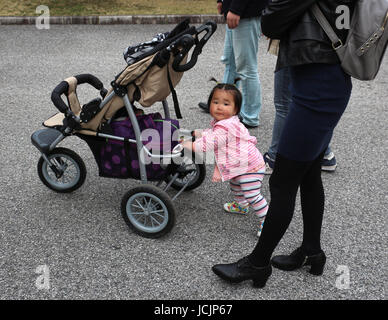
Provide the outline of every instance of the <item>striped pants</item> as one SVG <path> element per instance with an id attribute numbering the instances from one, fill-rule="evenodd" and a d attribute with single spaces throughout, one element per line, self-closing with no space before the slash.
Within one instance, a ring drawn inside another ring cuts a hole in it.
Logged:
<path id="1" fill-rule="evenodd" d="M 265 170 L 265 167 L 256 172 L 252 173 L 248 173 L 235 177 L 230 180 L 230 186 L 231 190 L 234 195 L 235 200 L 240 206 L 245 207 L 249 205 L 254 209 L 256 215 L 260 218 L 265 218 L 268 208 L 268 204 L 265 198 L 261 193 L 261 188 Z"/>

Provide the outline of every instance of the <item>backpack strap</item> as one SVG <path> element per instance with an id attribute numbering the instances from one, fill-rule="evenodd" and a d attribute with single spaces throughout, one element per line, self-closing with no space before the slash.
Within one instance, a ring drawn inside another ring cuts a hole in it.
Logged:
<path id="1" fill-rule="evenodd" d="M 311 6 L 311 10 L 318 22 L 329 38 L 332 43 L 333 48 L 337 53 L 342 63 L 343 55 L 340 49 L 343 48 L 343 43 L 341 39 L 339 39 L 339 38 L 326 18 L 317 4 L 316 3 Z"/>
<path id="2" fill-rule="evenodd" d="M 170 67 L 168 63 L 167 66 L 167 77 L 173 100 L 175 113 L 177 118 L 180 119 L 182 119 L 182 115 L 181 114 L 178 100 L 177 95 L 172 82 L 169 69 Z"/>

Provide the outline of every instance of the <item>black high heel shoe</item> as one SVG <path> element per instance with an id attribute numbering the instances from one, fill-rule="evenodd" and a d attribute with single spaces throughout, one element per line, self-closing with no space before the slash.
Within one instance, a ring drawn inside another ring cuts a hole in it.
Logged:
<path id="1" fill-rule="evenodd" d="M 322 251 L 317 254 L 308 256 L 301 247 L 300 247 L 295 250 L 289 255 L 281 255 L 273 257 L 271 261 L 272 265 L 277 268 L 283 270 L 288 271 L 292 271 L 306 265 L 311 266 L 310 270 L 309 272 L 314 275 L 322 275 L 326 259 L 325 253 Z"/>
<path id="2" fill-rule="evenodd" d="M 228 281 L 232 283 L 238 283 L 247 280 L 253 280 L 253 286 L 256 287 L 263 288 L 265 285 L 272 272 L 271 263 L 267 266 L 263 267 L 256 267 L 249 262 L 248 257 L 245 257 L 234 263 L 228 264 L 217 264 L 212 267 L 213 272 L 221 278 Z"/>

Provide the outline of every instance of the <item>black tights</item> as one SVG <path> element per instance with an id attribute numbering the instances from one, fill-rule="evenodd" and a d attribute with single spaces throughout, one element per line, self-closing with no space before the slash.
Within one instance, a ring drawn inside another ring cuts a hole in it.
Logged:
<path id="1" fill-rule="evenodd" d="M 302 247 L 309 256 L 321 252 L 320 240 L 322 221 L 324 209 L 324 191 L 321 178 L 321 163 L 324 152 L 318 158 L 313 161 L 304 162 L 291 160 L 287 159 L 279 154 L 277 154 L 274 170 L 270 178 L 269 182 L 271 197 L 269 208 L 262 232 L 259 240 L 253 251 L 249 256 L 249 260 L 256 266 L 265 266 L 269 264 L 273 252 L 286 231 L 292 219 L 294 211 L 297 192 L 300 186 L 301 204 L 304 229 Z"/>

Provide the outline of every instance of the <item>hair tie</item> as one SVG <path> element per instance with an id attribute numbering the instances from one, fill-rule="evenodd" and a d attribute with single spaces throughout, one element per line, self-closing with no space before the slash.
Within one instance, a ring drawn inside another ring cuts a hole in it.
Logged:
<path id="1" fill-rule="evenodd" d="M 212 76 L 209 80 L 209 81 L 213 81 L 217 84 L 215 85 L 226 85 L 226 83 L 222 83 L 217 80 L 213 77 Z M 236 87 L 237 89 L 237 85 L 236 83 L 242 79 L 240 78 L 235 78 L 234 81 L 234 83 L 228 85 L 232 85 Z"/>
<path id="2" fill-rule="evenodd" d="M 213 81 L 216 82 L 217 85 L 221 83 L 217 81 L 219 80 L 217 80 L 213 77 L 212 76 L 209 80 L 209 81 Z"/>
<path id="3" fill-rule="evenodd" d="M 235 78 L 234 81 L 233 85 L 237 86 L 236 83 L 242 79 L 240 78 Z"/>

